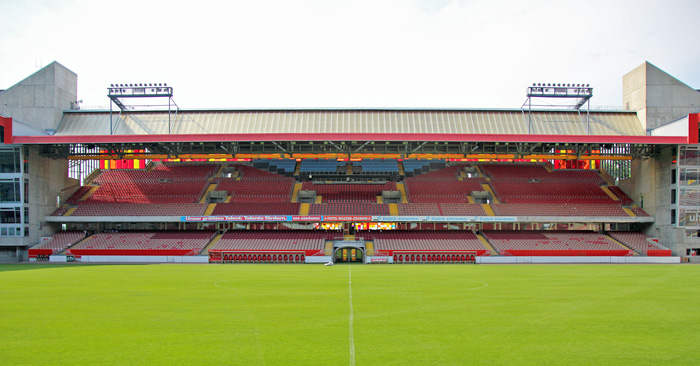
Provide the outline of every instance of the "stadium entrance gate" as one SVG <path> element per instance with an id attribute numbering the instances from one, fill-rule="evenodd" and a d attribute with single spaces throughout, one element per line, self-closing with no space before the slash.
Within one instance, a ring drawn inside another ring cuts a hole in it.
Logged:
<path id="1" fill-rule="evenodd" d="M 366 251 L 364 242 L 352 241 L 334 241 L 333 246 L 333 252 L 331 258 L 334 263 L 341 262 L 355 262 L 364 263 L 366 258 Z"/>

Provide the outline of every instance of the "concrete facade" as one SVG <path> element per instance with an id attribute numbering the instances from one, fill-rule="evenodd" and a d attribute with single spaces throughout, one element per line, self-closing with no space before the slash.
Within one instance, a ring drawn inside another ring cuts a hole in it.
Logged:
<path id="1" fill-rule="evenodd" d="M 0 94 L 0 115 L 7 117 L 12 117 L 14 121 L 28 125 L 41 131 L 48 130 L 55 130 L 61 120 L 64 110 L 73 109 L 77 96 L 77 74 L 55 61 L 1 93 Z"/>
<path id="2" fill-rule="evenodd" d="M 685 84 L 649 62 L 646 62 L 623 76 L 623 107 L 628 110 L 636 110 L 643 127 L 648 130 L 657 128 L 684 117 L 691 113 L 697 113 L 700 109 L 700 92 Z"/>
<path id="3" fill-rule="evenodd" d="M 66 199 L 79 187 L 78 181 L 68 178 L 68 160 L 41 158 L 38 150 L 33 146 L 3 145 L 3 148 L 18 148 L 23 162 L 21 172 L 0 174 L 0 178 L 7 179 L 21 178 L 22 202 L 2 203 L 3 207 L 21 207 L 23 222 L 11 225 L 15 227 L 21 225 L 24 236 L 0 236 L 0 260 L 27 260 L 27 248 L 39 243 L 41 237 L 49 236 L 60 228 L 60 224 L 48 224 L 44 218 L 56 209 L 57 198 Z M 56 130 L 64 112 L 72 108 L 77 98 L 77 75 L 57 62 L 54 62 L 0 93 L 0 115 L 13 118 L 14 135 L 45 134 L 47 130 Z M 28 183 L 26 190 L 24 183 L 26 179 Z"/>

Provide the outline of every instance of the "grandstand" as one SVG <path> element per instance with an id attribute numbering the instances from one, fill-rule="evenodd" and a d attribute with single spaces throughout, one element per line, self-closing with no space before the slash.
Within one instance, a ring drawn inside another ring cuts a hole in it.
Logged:
<path id="1" fill-rule="evenodd" d="M 414 263 L 496 261 L 506 257 L 633 257 L 646 258 L 691 256 L 700 230 L 696 167 L 700 167 L 697 144 L 698 116 L 690 107 L 684 109 L 678 123 L 636 113 L 644 107 L 635 95 L 626 95 L 631 109 L 612 111 L 581 111 L 463 110 L 281 110 L 179 111 L 174 117 L 167 111 L 70 110 L 63 99 L 55 102 L 56 120 L 34 121 L 21 110 L 0 107 L 4 159 L 6 172 L 0 179 L 4 202 L 13 202 L 3 213 L 0 239 L 20 257 L 89 260 L 99 256 L 121 259 L 137 256 L 182 257 L 201 262 L 270 262 L 319 263 L 335 260 L 369 262 Z M 19 84 L 30 88 L 9 88 L 0 98 L 17 98 L 31 88 L 75 90 L 75 77 L 60 64 L 54 63 L 38 73 L 64 73 L 64 85 L 42 84 L 33 77 Z M 658 78 L 663 72 L 645 63 L 644 69 Z M 652 171 L 667 178 L 652 181 L 645 177 Z M 35 123 L 38 132 L 30 132 L 23 125 Z"/>

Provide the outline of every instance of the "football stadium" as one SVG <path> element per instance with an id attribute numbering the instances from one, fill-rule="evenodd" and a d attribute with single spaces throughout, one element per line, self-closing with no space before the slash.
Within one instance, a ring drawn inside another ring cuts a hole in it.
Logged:
<path id="1" fill-rule="evenodd" d="M 108 108 L 84 108 L 78 103 L 77 74 L 55 61 L 0 93 L 0 262 L 0 286 L 3 290 L 2 358 L 13 364 L 177 364 L 538 364 L 688 364 L 700 360 L 693 340 L 697 339 L 698 267 L 700 247 L 700 93 L 647 61 L 623 76 L 623 108 L 602 110 L 590 107 L 594 89 L 588 84 L 536 83 L 524 87 L 523 104 L 512 109 L 342 109 L 194 110 L 177 106 L 173 87 L 163 83 L 112 84 L 105 87 Z"/>

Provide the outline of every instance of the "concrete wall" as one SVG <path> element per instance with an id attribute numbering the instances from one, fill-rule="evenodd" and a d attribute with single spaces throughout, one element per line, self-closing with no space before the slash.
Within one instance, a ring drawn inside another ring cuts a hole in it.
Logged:
<path id="1" fill-rule="evenodd" d="M 61 120 L 63 111 L 71 108 L 73 102 L 77 100 L 77 75 L 57 62 L 53 62 L 30 76 L 4 91 L 0 96 L 0 114 L 12 118 L 16 121 L 29 125 L 39 130 L 56 129 Z"/>
<path id="2" fill-rule="evenodd" d="M 636 110 L 644 128 L 648 130 L 656 128 L 684 117 L 691 113 L 700 111 L 700 92 L 682 82 L 650 63 L 646 62 L 623 76 L 623 105 L 625 109 Z"/>

